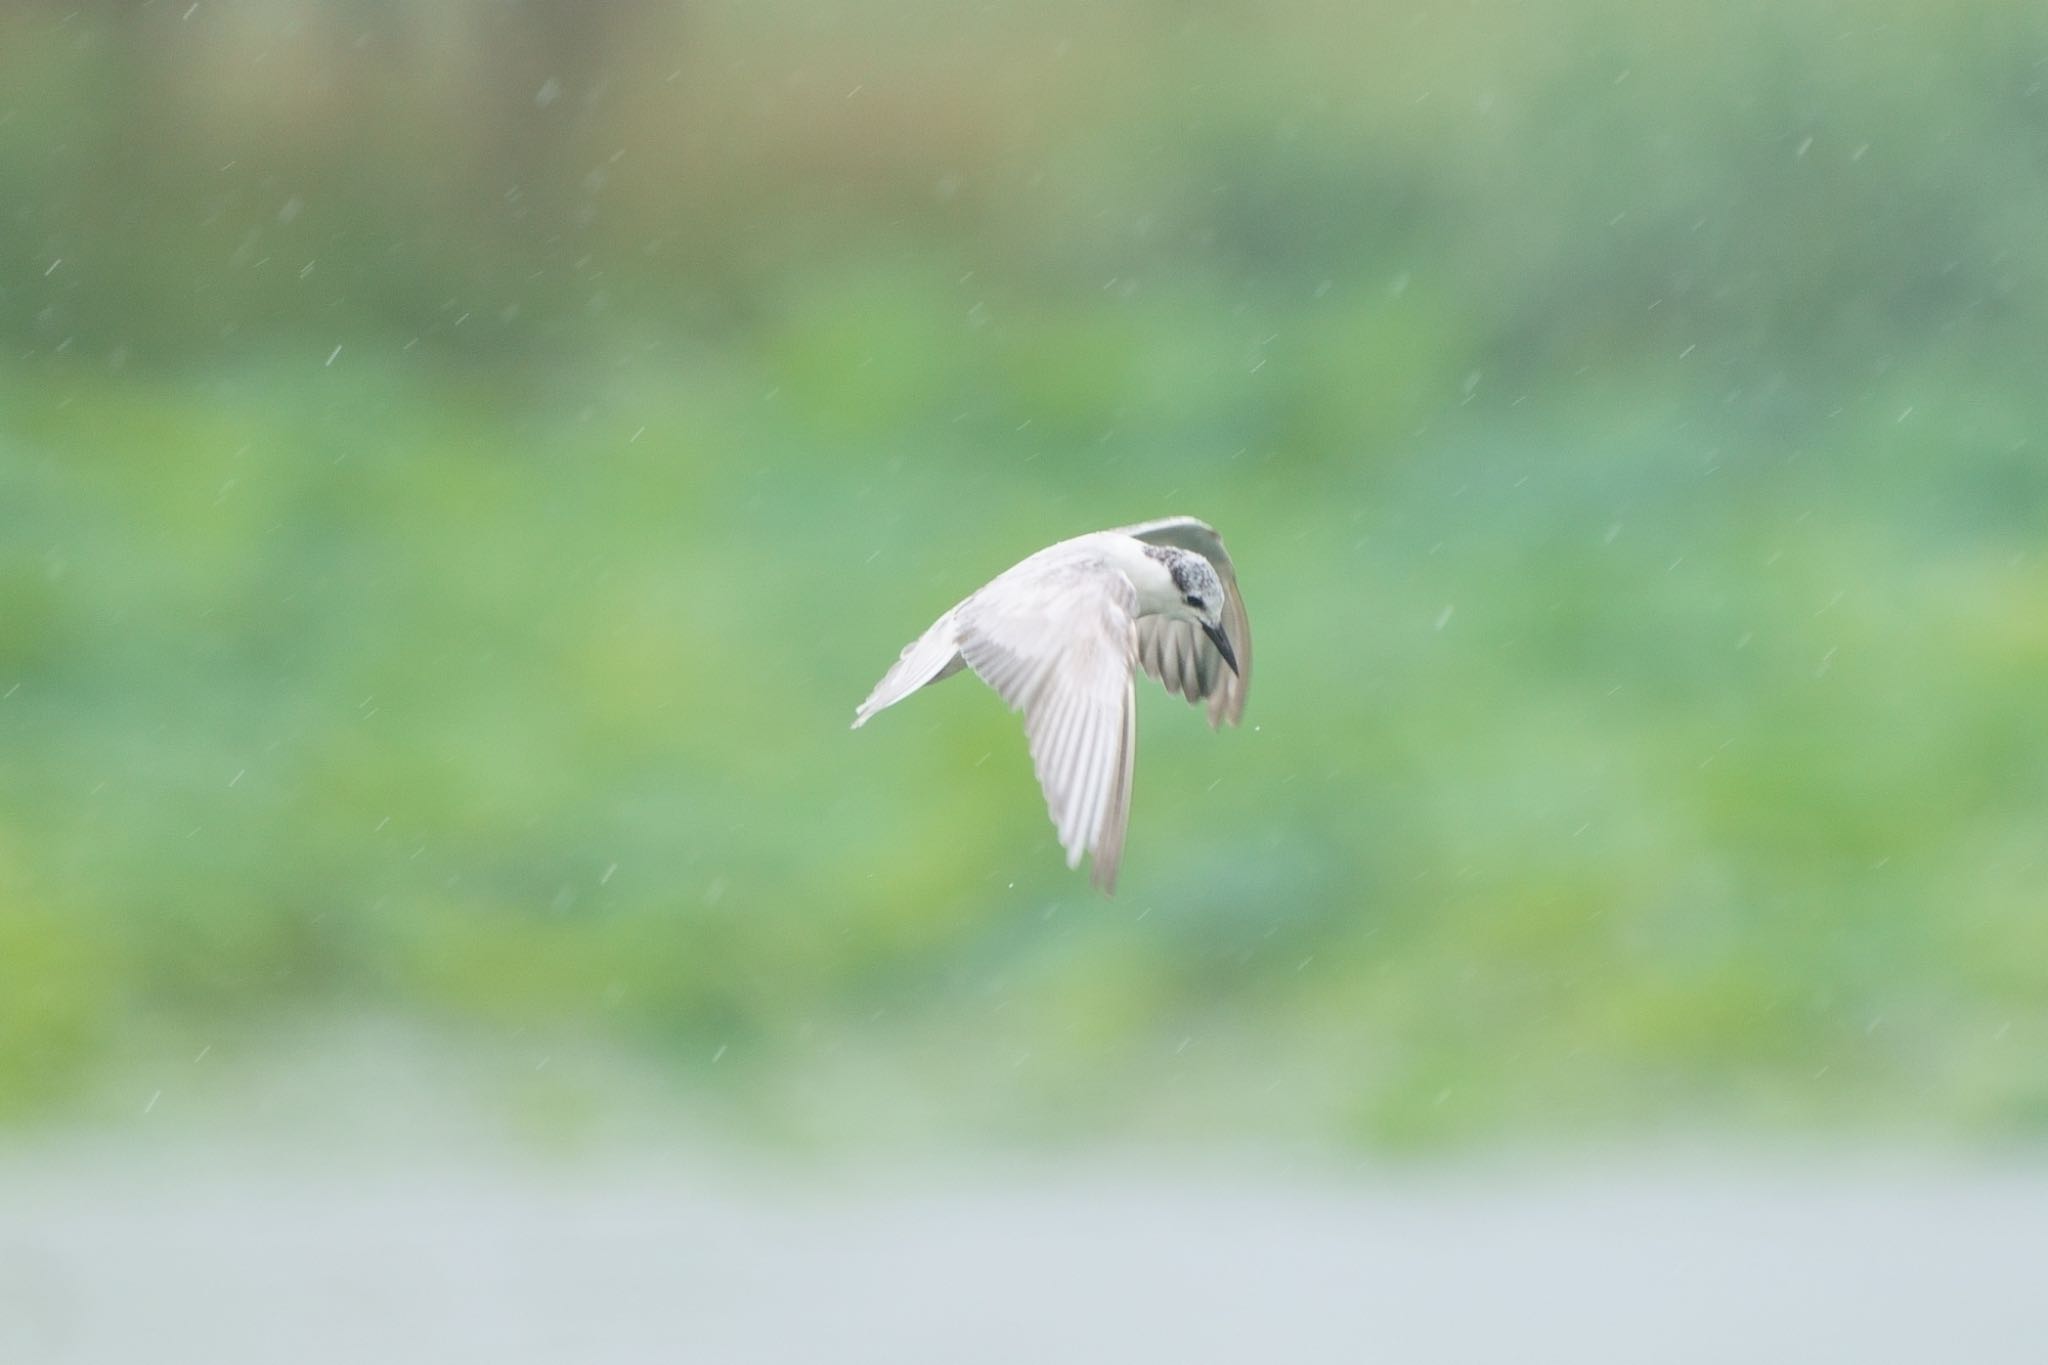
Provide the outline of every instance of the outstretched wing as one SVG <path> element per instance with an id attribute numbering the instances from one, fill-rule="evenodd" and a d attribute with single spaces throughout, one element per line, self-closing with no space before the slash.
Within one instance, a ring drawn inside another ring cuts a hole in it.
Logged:
<path id="1" fill-rule="evenodd" d="M 1136 653 L 1135 594 L 1128 580 L 1096 557 L 1042 554 L 1024 562 L 969 598 L 957 611 L 958 650 L 969 666 L 1015 710 L 1022 711 L 1035 769 L 1070 867 L 1078 866 L 1083 853 L 1093 853 L 1092 881 L 1106 892 L 1113 890 L 1127 828 L 1135 750 L 1134 658 Z"/>
<path id="2" fill-rule="evenodd" d="M 1231 561 L 1216 530 L 1196 518 L 1182 515 L 1119 528 L 1121 533 L 1149 543 L 1175 547 L 1203 555 L 1213 566 L 1226 591 L 1221 623 L 1239 665 L 1233 672 L 1210 641 L 1195 624 L 1151 615 L 1138 621 L 1138 659 L 1146 672 L 1195 705 L 1205 701 L 1212 728 L 1224 721 L 1236 725 L 1241 719 L 1252 675 L 1253 649 L 1248 617 Z"/>

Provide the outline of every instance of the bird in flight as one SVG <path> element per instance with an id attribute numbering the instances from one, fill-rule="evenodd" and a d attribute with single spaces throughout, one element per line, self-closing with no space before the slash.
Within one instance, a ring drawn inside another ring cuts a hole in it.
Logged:
<path id="1" fill-rule="evenodd" d="M 1070 868 L 1092 853 L 1092 882 L 1106 893 L 1113 892 L 1128 824 L 1136 739 L 1134 667 L 1206 710 L 1212 727 L 1241 719 L 1251 675 L 1252 647 L 1248 619 L 1229 555 L 1215 529 L 1193 517 L 1172 517 L 1075 537 L 1030 555 L 957 604 L 907 647 L 856 712 L 853 728 L 930 683 L 969 667 L 1023 717 L 1034 766 Z"/>

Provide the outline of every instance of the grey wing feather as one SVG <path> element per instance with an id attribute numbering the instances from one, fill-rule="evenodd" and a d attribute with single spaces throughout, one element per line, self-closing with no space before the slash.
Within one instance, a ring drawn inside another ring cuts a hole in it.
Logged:
<path id="1" fill-rule="evenodd" d="M 1122 732 L 1120 758 L 1117 765 L 1115 785 L 1110 796 L 1108 814 L 1094 855 L 1093 882 L 1106 893 L 1113 894 L 1129 821 L 1136 741 L 1135 691 L 1132 671 L 1126 669 L 1122 710 Z"/>
<path id="2" fill-rule="evenodd" d="M 1098 562 L 1074 559 L 1026 564 L 990 584 L 958 609 L 958 643 L 964 661 L 1015 710 L 1022 711 L 1035 769 L 1070 868 L 1086 853 L 1093 853 L 1092 881 L 1106 892 L 1114 888 L 1127 825 L 1135 750 L 1133 667 L 1136 648 L 1135 595 L 1127 579 Z"/>
<path id="3" fill-rule="evenodd" d="M 1206 701 L 1209 724 L 1240 723 L 1252 675 L 1253 649 L 1248 616 L 1230 557 L 1214 528 L 1196 518 L 1181 515 L 1119 528 L 1121 533 L 1151 544 L 1176 547 L 1202 555 L 1213 566 L 1227 593 L 1221 623 L 1237 658 L 1238 668 L 1234 674 L 1223 662 L 1219 653 L 1195 625 L 1159 616 L 1146 617 L 1138 622 L 1138 660 L 1148 674 L 1160 680 L 1164 687 L 1196 705 Z"/>

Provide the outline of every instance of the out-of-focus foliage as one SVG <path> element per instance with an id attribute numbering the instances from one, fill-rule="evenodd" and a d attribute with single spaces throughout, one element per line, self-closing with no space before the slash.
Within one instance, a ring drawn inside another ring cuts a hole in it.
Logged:
<path id="1" fill-rule="evenodd" d="M 831 1105 L 835 1130 L 917 1102 L 930 1122 L 1015 1132 L 1081 1124 L 1316 1133 L 1381 1144 L 1683 1124 L 1872 1123 L 1996 1135 L 2048 1124 L 2048 468 L 2037 436 L 2048 413 L 2048 12 L 2036 4 L 1038 4 L 161 2 L 9 5 L 0 21 L 0 1113 L 47 1106 L 115 1057 L 334 1008 L 623 1038 L 785 1118 Z M 1239 559 L 1260 642 L 1247 728 L 1220 736 L 1148 686 L 1130 860 L 1113 903 L 1061 866 L 1012 717 L 971 681 L 936 689 L 849 736 L 850 710 L 906 639 L 984 577 L 1054 537 L 1179 510 L 1217 521 Z"/>

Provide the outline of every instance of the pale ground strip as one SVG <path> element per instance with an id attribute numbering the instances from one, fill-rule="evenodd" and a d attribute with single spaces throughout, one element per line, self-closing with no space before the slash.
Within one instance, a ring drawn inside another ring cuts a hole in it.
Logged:
<path id="1" fill-rule="evenodd" d="M 1117 1362 L 1701 1362 L 2029 1362 L 2048 1359 L 2048 1165 L 1796 1158 L 1717 1165 L 1690 1158 L 1342 1171 L 1295 1162 L 1201 1161 L 1128 1152 L 1109 1157 L 794 1168 L 680 1152 L 561 1162 L 465 1155 L 459 1148 L 320 1164 L 301 1153 L 168 1155 L 126 1138 L 0 1154 L 0 1360 L 13 1365 L 532 1362 Z"/>

